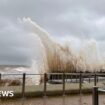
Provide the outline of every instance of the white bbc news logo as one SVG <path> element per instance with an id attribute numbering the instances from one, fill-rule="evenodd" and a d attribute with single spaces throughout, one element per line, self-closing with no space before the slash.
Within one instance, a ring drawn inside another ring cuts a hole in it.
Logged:
<path id="1" fill-rule="evenodd" d="M 14 91 L 0 91 L 0 97 L 13 97 L 14 95 Z"/>

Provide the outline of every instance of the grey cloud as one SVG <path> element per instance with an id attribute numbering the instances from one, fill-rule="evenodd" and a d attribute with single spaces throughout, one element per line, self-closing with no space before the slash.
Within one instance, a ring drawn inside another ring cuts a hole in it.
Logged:
<path id="1" fill-rule="evenodd" d="M 33 46 L 33 43 L 30 36 L 26 33 L 25 32 L 24 30 L 21 30 L 20 26 L 15 24 L 11 22 L 8 19 L 4 18 L 6 19 L 1 19 L 0 22 L 1 23 L 3 24 L 0 25 L 0 65 L 2 64 L 6 65 L 10 64 L 8 65 L 25 65 L 29 66 L 31 64 L 32 56 L 32 50 L 33 50 L 31 46 L 32 44 Z M 3 21 L 5 22 L 2 23 L 2 20 Z M 8 20 L 8 24 L 7 22 Z"/>
<path id="2" fill-rule="evenodd" d="M 101 40 L 101 41 L 105 40 L 105 29 L 104 31 L 105 23 L 105 1 L 103 0 L 1 0 L 0 3 L 0 29 L 1 27 L 0 34 L 0 49 L 2 49 L 1 53 L 0 54 L 3 62 L 5 62 L 8 60 L 3 56 L 3 52 L 7 52 L 9 50 L 13 53 L 6 53 L 7 57 L 9 60 L 11 57 L 11 63 L 13 62 L 17 62 L 17 63 L 21 62 L 30 63 L 30 59 L 31 55 L 30 47 L 31 45 L 29 44 L 30 40 L 28 36 L 21 28 L 16 22 L 17 18 L 29 17 L 33 19 L 32 20 L 36 21 L 39 25 L 46 29 L 52 36 L 62 37 L 69 36 L 73 36 L 81 38 L 94 38 L 97 40 Z M 17 61 L 14 59 L 16 57 Z M 10 33 L 9 35 L 7 34 Z"/>

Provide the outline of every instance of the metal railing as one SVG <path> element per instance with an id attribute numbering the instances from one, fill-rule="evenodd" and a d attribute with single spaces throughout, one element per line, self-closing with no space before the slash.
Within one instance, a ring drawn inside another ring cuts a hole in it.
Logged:
<path id="1" fill-rule="evenodd" d="M 43 75 L 44 77 L 43 81 L 44 85 L 43 94 L 45 97 L 47 94 L 47 83 L 50 79 L 54 79 L 53 80 L 57 78 L 60 79 L 61 79 L 62 83 L 61 81 L 62 87 L 62 95 L 65 95 L 65 90 L 66 92 L 65 85 L 66 84 L 68 77 L 70 81 L 70 83 L 74 83 L 73 80 L 74 78 L 75 82 L 78 82 L 79 84 L 79 92 L 81 95 L 82 91 L 82 86 L 83 80 L 85 80 L 86 79 L 90 84 L 91 80 L 92 79 L 94 83 L 94 87 L 95 86 L 97 85 L 97 82 L 99 82 L 99 78 L 97 77 L 101 77 L 99 76 L 104 77 L 105 77 L 105 73 L 52 73 L 38 74 L 25 74 L 27 73 L 19 74 L 1 74 L 0 72 L 0 80 L 2 80 L 2 76 L 5 75 L 14 75 L 12 76 L 17 75 L 22 75 L 22 92 L 21 92 L 23 99 L 25 96 L 26 82 L 26 76 L 29 75 L 34 75 L 32 76 L 37 75 Z M 98 104 L 93 104 L 96 105 Z"/>

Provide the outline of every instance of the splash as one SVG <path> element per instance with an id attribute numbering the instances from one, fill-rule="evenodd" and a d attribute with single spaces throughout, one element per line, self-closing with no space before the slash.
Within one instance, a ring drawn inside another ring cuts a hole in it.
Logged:
<path id="1" fill-rule="evenodd" d="M 46 53 L 48 64 L 47 64 L 49 68 L 48 72 L 63 72 L 61 71 L 70 72 L 77 72 L 81 71 L 86 72 L 86 71 L 93 72 L 100 71 L 105 69 L 105 56 L 104 52 L 101 52 L 102 48 L 100 47 L 100 43 L 93 39 L 88 40 L 86 39 L 82 40 L 78 38 L 75 40 L 75 38 L 73 39 L 74 41 L 65 41 L 64 40 L 63 45 L 53 39 L 52 38 L 50 34 L 40 27 L 34 22 L 29 18 L 23 18 L 23 20 L 22 22 L 27 30 L 35 34 L 40 38 L 42 42 L 44 47 L 45 47 Z M 79 46 L 74 46 L 74 45 L 78 44 L 77 45 Z M 77 43 L 75 44 L 74 42 L 76 42 Z M 78 39 L 78 42 L 77 40 Z"/>

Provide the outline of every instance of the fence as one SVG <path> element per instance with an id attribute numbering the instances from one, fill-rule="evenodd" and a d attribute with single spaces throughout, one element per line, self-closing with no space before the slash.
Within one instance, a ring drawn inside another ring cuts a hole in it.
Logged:
<path id="1" fill-rule="evenodd" d="M 82 86 L 83 80 L 86 80 L 90 83 L 92 79 L 94 83 L 94 86 L 96 86 L 99 80 L 99 77 L 105 77 L 105 73 L 52 73 L 38 74 L 28 74 L 24 73 L 22 74 L 0 74 L 0 78 L 2 81 L 2 76 L 4 75 L 8 75 L 6 76 L 10 75 L 14 75 L 12 76 L 17 75 L 22 75 L 22 89 L 21 94 L 23 98 L 25 97 L 25 93 L 26 85 L 25 87 L 26 81 L 26 76 L 29 75 L 34 75 L 32 76 L 37 75 L 43 75 L 44 77 L 43 81 L 44 85 L 43 93 L 45 97 L 47 94 L 46 95 L 47 91 L 47 82 L 51 83 L 52 82 L 50 81 L 55 79 L 55 81 L 58 77 L 58 80 L 62 80 L 60 81 L 62 85 L 62 95 L 65 95 L 65 89 L 66 91 L 65 86 L 66 81 L 67 83 L 67 79 L 71 82 L 69 83 L 74 83 L 74 81 L 79 83 L 79 91 L 81 95 L 82 90 Z M 96 105 L 98 104 L 93 104 Z"/>

